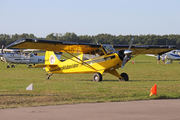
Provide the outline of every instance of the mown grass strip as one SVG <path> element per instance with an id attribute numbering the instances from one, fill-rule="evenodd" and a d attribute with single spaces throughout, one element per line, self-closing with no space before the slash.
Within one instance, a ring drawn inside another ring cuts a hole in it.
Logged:
<path id="1" fill-rule="evenodd" d="M 127 63 L 123 69 L 119 68 L 119 73 L 125 72 L 129 75 L 130 81 L 126 82 L 121 82 L 115 77 L 107 73 L 103 75 L 103 82 L 94 82 L 91 80 L 93 74 L 55 74 L 49 79 L 51 80 L 46 80 L 46 73 L 43 69 L 39 68 L 29 68 L 25 65 L 19 65 L 14 68 L 6 69 L 6 63 L 0 62 L 0 108 L 8 108 L 19 107 L 36 106 L 55 105 L 72 104 L 85 103 L 108 102 L 130 101 L 137 100 L 160 99 L 171 99 L 180 98 L 180 65 L 178 61 L 176 61 L 172 64 L 168 65 L 162 64 L 156 65 L 156 58 L 143 55 L 138 56 Z M 157 96 L 155 95 L 149 98 L 150 88 L 155 84 L 157 84 Z M 26 91 L 26 87 L 33 82 L 34 91 Z M 136 64 L 131 64 L 133 60 Z"/>

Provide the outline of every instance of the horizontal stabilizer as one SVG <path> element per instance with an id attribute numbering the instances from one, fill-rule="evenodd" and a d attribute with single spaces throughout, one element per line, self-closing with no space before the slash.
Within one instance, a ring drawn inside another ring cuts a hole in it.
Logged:
<path id="1" fill-rule="evenodd" d="M 51 67 L 57 67 L 59 65 L 47 64 L 42 64 L 44 65 L 40 65 L 32 66 L 36 68 Z"/>

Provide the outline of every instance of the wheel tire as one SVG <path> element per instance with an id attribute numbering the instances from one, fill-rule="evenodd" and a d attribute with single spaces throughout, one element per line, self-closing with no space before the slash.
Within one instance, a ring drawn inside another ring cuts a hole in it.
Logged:
<path id="1" fill-rule="evenodd" d="M 45 79 L 48 80 L 49 80 L 50 76 L 49 76 Z"/>
<path id="2" fill-rule="evenodd" d="M 15 68 L 15 66 L 13 65 L 11 65 L 11 68 Z"/>
<path id="3" fill-rule="evenodd" d="M 10 68 L 9 64 L 7 67 L 8 68 Z"/>
<path id="4" fill-rule="evenodd" d="M 99 73 L 95 73 L 93 76 L 93 81 L 100 82 L 102 81 L 102 75 Z"/>
<path id="5" fill-rule="evenodd" d="M 128 81 L 129 81 L 129 78 L 127 74 L 125 73 L 121 73 L 121 77 L 123 78 L 123 80 Z M 122 80 L 122 79 L 119 79 L 121 80 Z"/>

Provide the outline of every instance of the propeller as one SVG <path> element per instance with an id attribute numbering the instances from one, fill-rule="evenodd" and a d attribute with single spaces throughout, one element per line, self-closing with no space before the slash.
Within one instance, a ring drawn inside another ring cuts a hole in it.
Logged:
<path id="1" fill-rule="evenodd" d="M 130 60 L 132 52 L 130 49 L 131 49 L 133 42 L 134 39 L 133 36 L 130 44 L 128 50 L 124 50 L 123 55 L 124 53 L 123 57 L 124 55 L 122 64 L 121 68 L 123 68 L 127 61 Z"/>

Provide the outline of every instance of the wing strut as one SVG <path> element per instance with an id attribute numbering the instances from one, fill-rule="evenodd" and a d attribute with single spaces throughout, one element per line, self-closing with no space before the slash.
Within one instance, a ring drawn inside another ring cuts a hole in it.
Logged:
<path id="1" fill-rule="evenodd" d="M 21 64 L 21 61 L 22 61 L 28 57 L 32 52 L 33 54 L 33 51 L 31 52 L 25 57 L 19 62 L 15 65 L 13 66 L 17 66 L 20 62 Z"/>
<path id="2" fill-rule="evenodd" d="M 88 67 L 97 71 L 97 69 L 96 69 L 87 63 L 83 61 L 74 55 L 61 48 L 59 48 L 63 50 L 70 55 L 74 57 L 86 65 L 88 65 L 85 67 Z M 64 55 L 61 55 L 67 58 L 72 60 L 73 61 L 78 63 L 81 64 L 81 63 L 68 57 Z M 59 54 L 59 53 L 58 52 L 58 54 Z"/>

